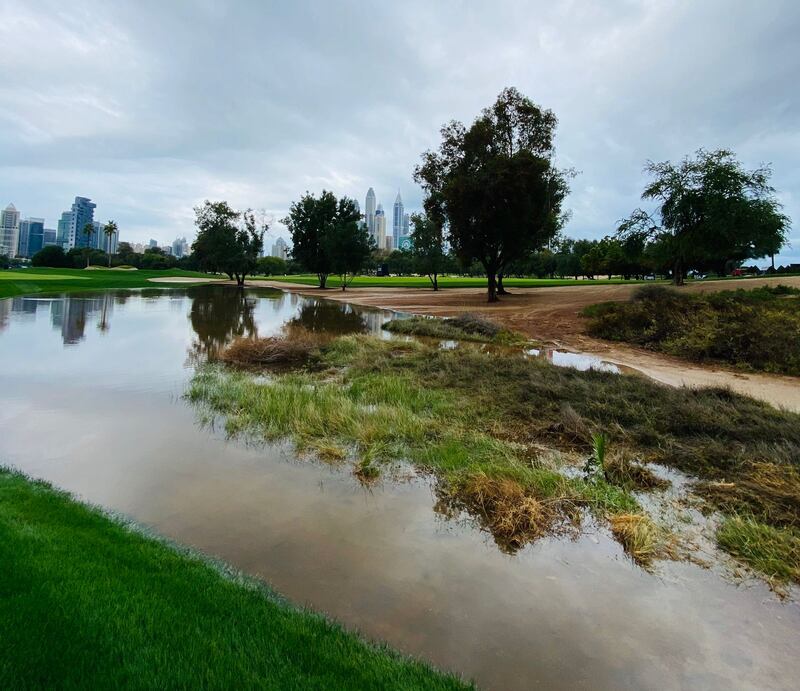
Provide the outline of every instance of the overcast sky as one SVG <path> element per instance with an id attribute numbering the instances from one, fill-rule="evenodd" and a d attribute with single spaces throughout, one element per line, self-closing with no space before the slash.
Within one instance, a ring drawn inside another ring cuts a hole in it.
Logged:
<path id="1" fill-rule="evenodd" d="M 580 170 L 567 203 L 574 214 L 565 232 L 574 237 L 598 238 L 614 230 L 615 222 L 639 204 L 645 160 L 679 159 L 699 147 L 731 147 L 749 168 L 771 161 L 780 198 L 795 223 L 792 245 L 781 258 L 800 262 L 800 2 L 775 0 L 487 2 L 336 2 L 106 1 L 0 0 L 0 204 L 14 203 L 24 216 L 44 216 L 50 228 L 78 194 L 97 202 L 97 219 L 116 219 L 123 240 L 168 242 L 180 235 L 194 236 L 192 207 L 204 199 L 226 199 L 235 206 L 263 209 L 279 219 L 302 192 L 327 189 L 363 200 L 370 185 L 388 210 L 399 187 L 408 209 L 420 208 L 421 196 L 411 177 L 421 152 L 438 144 L 438 127 L 453 118 L 469 122 L 507 86 L 512 84 L 540 105 L 554 110 L 559 120 L 556 143 L 559 164 Z M 277 224 L 270 236 L 287 233 Z"/>

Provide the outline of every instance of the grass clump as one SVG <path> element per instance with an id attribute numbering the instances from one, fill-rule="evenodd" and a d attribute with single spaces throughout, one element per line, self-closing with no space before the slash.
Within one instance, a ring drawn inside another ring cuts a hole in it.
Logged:
<path id="1" fill-rule="evenodd" d="M 716 361 L 755 370 L 796 375 L 800 375 L 800 290 L 785 286 L 778 286 L 713 293 L 684 293 L 658 286 L 646 286 L 639 289 L 629 302 L 615 302 L 593 305 L 583 312 L 590 318 L 588 330 L 591 335 L 609 340 L 622 341 L 696 361 Z"/>
<path id="2" fill-rule="evenodd" d="M 643 514 L 626 513 L 613 515 L 610 518 L 611 531 L 632 559 L 640 565 L 647 566 L 666 549 L 663 530 L 658 527 L 648 516 Z"/>
<path id="3" fill-rule="evenodd" d="M 463 689 L 466 684 L 382 647 L 371 645 L 322 617 L 291 606 L 256 581 L 142 533 L 43 484 L 6 470 L 0 470 L 0 645 L 0 688 L 252 688 L 275 689 Z"/>
<path id="4" fill-rule="evenodd" d="M 524 342 L 524 338 L 518 334 L 508 330 L 493 322 L 477 315 L 466 313 L 456 317 L 443 319 L 431 317 L 417 316 L 401 319 L 394 319 L 384 324 L 383 328 L 395 334 L 454 340 L 472 341 L 492 343 L 507 345 Z"/>
<path id="5" fill-rule="evenodd" d="M 299 327 L 292 329 L 292 333 L 263 338 L 237 338 L 221 352 L 220 359 L 224 362 L 242 367 L 261 367 L 296 366 L 307 364 L 324 340 L 320 334 Z"/>
<path id="6" fill-rule="evenodd" d="M 800 533 L 795 528 L 781 529 L 765 524 L 752 517 L 744 516 L 731 516 L 724 519 L 717 531 L 717 543 L 725 550 L 768 578 L 783 582 L 793 581 L 800 584 Z"/>

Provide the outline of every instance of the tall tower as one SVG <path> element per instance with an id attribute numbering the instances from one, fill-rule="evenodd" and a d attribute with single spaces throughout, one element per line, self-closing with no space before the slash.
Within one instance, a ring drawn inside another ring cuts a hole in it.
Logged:
<path id="1" fill-rule="evenodd" d="M 84 227 L 88 224 L 93 224 L 94 220 L 94 210 L 97 206 L 88 198 L 80 197 L 76 196 L 70 212 L 69 225 L 69 233 L 67 249 L 78 247 L 94 246 L 95 238 L 88 238 L 84 233 Z"/>
<path id="2" fill-rule="evenodd" d="M 365 210 L 365 222 L 370 236 L 375 237 L 375 226 L 376 204 L 376 198 L 375 193 L 372 187 L 370 187 L 366 195 Z"/>
<path id="3" fill-rule="evenodd" d="M 403 232 L 404 208 L 399 189 L 395 200 L 393 210 L 393 221 L 392 226 L 393 246 L 397 248 L 397 242 Z"/>
<path id="4" fill-rule="evenodd" d="M 374 216 L 373 223 L 375 229 L 374 238 L 376 242 L 376 246 L 380 249 L 386 249 L 386 220 L 385 213 L 381 204 L 379 204 Z"/>
<path id="5" fill-rule="evenodd" d="M 11 202 L 5 209 L 0 212 L 0 253 L 12 258 L 16 256 L 18 251 L 19 227 L 20 213 Z"/>

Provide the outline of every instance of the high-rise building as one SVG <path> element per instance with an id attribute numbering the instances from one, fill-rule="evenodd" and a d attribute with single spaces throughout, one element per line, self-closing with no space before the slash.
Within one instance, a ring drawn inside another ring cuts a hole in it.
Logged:
<path id="1" fill-rule="evenodd" d="M 21 257 L 29 258 L 41 250 L 44 245 L 44 219 L 38 218 L 29 218 L 19 222 L 18 245 L 17 254 Z"/>
<path id="2" fill-rule="evenodd" d="M 96 243 L 95 232 L 89 238 L 84 231 L 86 224 L 94 224 L 94 210 L 97 206 L 88 198 L 76 196 L 69 213 L 69 223 L 68 230 L 67 249 L 72 249 L 78 247 L 97 247 Z M 65 217 L 62 213 L 62 219 Z"/>
<path id="3" fill-rule="evenodd" d="M 393 246 L 397 248 L 397 241 L 403 233 L 404 213 L 404 207 L 399 190 L 398 190 L 393 209 L 393 219 L 392 228 Z"/>
<path id="4" fill-rule="evenodd" d="M 365 220 L 368 232 L 374 239 L 376 235 L 375 225 L 376 209 L 376 198 L 375 193 L 372 187 L 370 187 L 366 195 L 365 210 Z"/>
<path id="5" fill-rule="evenodd" d="M 18 247 L 19 226 L 20 214 L 11 202 L 5 209 L 0 212 L 0 253 L 9 257 L 15 257 Z"/>
<path id="6" fill-rule="evenodd" d="M 402 235 L 409 235 L 410 227 L 410 215 L 406 212 L 403 217 L 403 229 Z"/>
<path id="7" fill-rule="evenodd" d="M 386 231 L 386 220 L 385 213 L 381 204 L 378 204 L 376 211 L 375 210 L 373 225 L 375 230 L 373 235 L 376 245 L 379 249 L 386 249 L 387 238 Z"/>
<path id="8" fill-rule="evenodd" d="M 69 232 L 71 216 L 71 212 L 66 211 L 61 214 L 61 218 L 57 223 L 57 236 L 56 241 L 60 246 L 66 250 L 68 248 L 69 238 Z"/>
<path id="9" fill-rule="evenodd" d="M 177 258 L 181 258 L 189 254 L 189 245 L 185 237 L 181 237 L 174 240 L 172 244 L 172 254 Z"/>
<path id="10" fill-rule="evenodd" d="M 58 241 L 58 234 L 56 229 L 51 229 L 45 228 L 43 232 L 43 247 L 55 245 L 59 244 Z"/>
<path id="11" fill-rule="evenodd" d="M 271 251 L 271 256 L 286 260 L 288 255 L 288 245 L 282 237 L 278 237 L 275 242 L 272 246 Z"/>
<path id="12" fill-rule="evenodd" d="M 149 248 L 153 249 L 158 247 L 158 243 L 157 240 L 153 239 L 150 239 L 149 242 Z"/>
<path id="13" fill-rule="evenodd" d="M 113 254 L 117 253 L 119 230 L 109 236 L 105 234 L 105 230 L 106 224 L 94 221 L 93 225 L 95 229 L 95 233 L 92 237 L 92 247 L 107 253 Z"/>

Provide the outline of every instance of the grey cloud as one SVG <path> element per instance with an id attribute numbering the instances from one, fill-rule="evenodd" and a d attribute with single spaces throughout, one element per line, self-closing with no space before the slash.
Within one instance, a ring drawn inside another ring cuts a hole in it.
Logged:
<path id="1" fill-rule="evenodd" d="M 438 128 L 449 119 L 471 120 L 504 86 L 512 84 L 559 116 L 558 162 L 581 170 L 568 202 L 574 213 L 567 233 L 599 238 L 638 203 L 645 159 L 677 159 L 699 147 L 732 147 L 750 167 L 770 160 L 787 214 L 799 217 L 800 94 L 793 86 L 800 67 L 800 8 L 794 2 L 565 2 L 432 3 L 415 0 L 401 3 L 241 2 L 55 2 L 4 0 L 0 6 L 0 124 L 0 196 L 27 213 L 53 220 L 77 193 L 95 198 L 101 218 L 114 217 L 130 240 L 191 235 L 192 206 L 205 197 L 226 197 L 234 204 L 266 209 L 279 218 L 302 191 L 327 188 L 362 199 L 370 184 L 387 207 L 399 186 L 409 208 L 420 207 L 420 191 L 413 185 L 412 170 L 423 150 L 437 145 Z"/>

